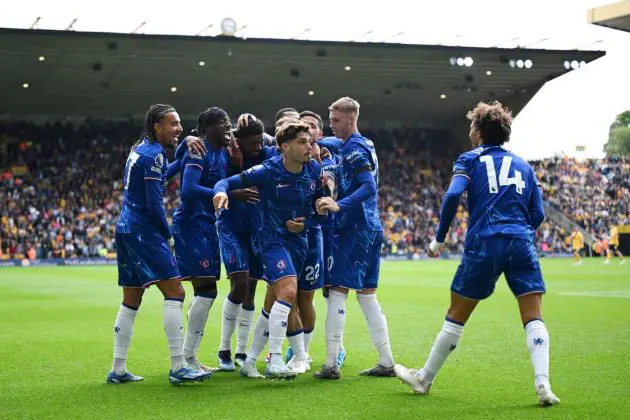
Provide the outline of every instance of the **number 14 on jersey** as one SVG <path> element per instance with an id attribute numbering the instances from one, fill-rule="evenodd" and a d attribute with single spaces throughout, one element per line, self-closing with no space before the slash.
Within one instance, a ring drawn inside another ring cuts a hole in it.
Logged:
<path id="1" fill-rule="evenodd" d="M 523 189 L 526 186 L 520 171 L 514 169 L 514 177 L 509 177 L 510 168 L 512 163 L 512 157 L 508 156 L 503 157 L 500 173 L 498 179 L 498 184 L 497 181 L 496 172 L 493 157 L 489 155 L 480 156 L 480 161 L 486 165 L 486 168 L 488 179 L 489 192 L 493 194 L 498 194 L 498 186 L 504 186 L 515 185 L 517 194 L 522 194 Z"/>

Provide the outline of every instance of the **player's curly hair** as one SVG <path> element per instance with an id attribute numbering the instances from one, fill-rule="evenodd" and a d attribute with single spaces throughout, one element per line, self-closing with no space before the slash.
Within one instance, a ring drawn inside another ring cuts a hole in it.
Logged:
<path id="1" fill-rule="evenodd" d="M 143 132 L 138 141 L 132 146 L 132 150 L 142 143 L 145 138 L 152 142 L 156 141 L 155 133 L 154 124 L 159 123 L 162 118 L 167 114 L 171 112 L 176 112 L 176 110 L 173 106 L 165 104 L 155 104 L 150 106 L 145 115 L 143 128 Z"/>
<path id="2" fill-rule="evenodd" d="M 512 113 L 503 105 L 499 101 L 494 101 L 489 103 L 479 102 L 475 108 L 467 113 L 467 118 L 471 121 L 483 140 L 483 144 L 498 146 L 502 145 L 510 140 L 511 130 L 511 126 L 513 119 Z"/>
<path id="3" fill-rule="evenodd" d="M 307 124 L 297 121 L 299 122 L 289 122 L 281 126 L 276 133 L 276 139 L 277 147 L 280 148 L 282 144 L 293 140 L 297 138 L 299 134 L 304 133 L 309 134 L 309 127 Z"/>
<path id="4" fill-rule="evenodd" d="M 259 135 L 264 133 L 264 126 L 263 122 L 256 117 L 252 115 L 248 115 L 248 122 L 246 126 L 238 125 L 233 135 L 237 138 L 241 138 L 249 136 Z"/>

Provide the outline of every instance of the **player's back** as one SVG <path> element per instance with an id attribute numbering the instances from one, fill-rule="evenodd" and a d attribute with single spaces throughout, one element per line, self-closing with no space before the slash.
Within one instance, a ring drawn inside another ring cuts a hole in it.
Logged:
<path id="1" fill-rule="evenodd" d="M 466 244 L 471 244 L 478 238 L 487 238 L 498 236 L 527 239 L 532 240 L 535 231 L 529 209 L 533 189 L 539 187 L 534 172 L 527 162 L 514 154 L 498 146 L 483 146 L 463 154 L 458 159 L 454 168 L 454 175 L 468 176 L 470 180 L 468 188 L 468 210 L 470 214 L 469 226 L 466 238 Z"/>
<path id="2" fill-rule="evenodd" d="M 163 147 L 157 143 L 145 140 L 131 151 L 126 162 L 123 178 L 123 199 L 121 213 L 116 227 L 118 233 L 151 232 L 157 231 L 157 229 L 149 214 L 145 184 L 146 180 L 156 180 L 162 183 L 161 191 L 163 195 L 167 166 L 167 158 Z"/>

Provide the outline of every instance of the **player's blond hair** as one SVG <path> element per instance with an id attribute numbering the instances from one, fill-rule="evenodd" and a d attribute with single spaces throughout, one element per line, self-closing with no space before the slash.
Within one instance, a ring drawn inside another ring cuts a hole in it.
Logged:
<path id="1" fill-rule="evenodd" d="M 350 113 L 350 114 L 354 113 L 357 117 L 359 116 L 360 104 L 355 99 L 348 97 L 343 97 L 333 102 L 329 107 L 329 111 L 346 113 Z"/>

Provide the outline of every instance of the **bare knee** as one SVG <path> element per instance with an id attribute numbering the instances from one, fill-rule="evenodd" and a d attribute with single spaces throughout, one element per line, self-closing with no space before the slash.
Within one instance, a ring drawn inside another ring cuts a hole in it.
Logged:
<path id="1" fill-rule="evenodd" d="M 179 279 L 175 279 L 173 280 L 167 280 L 159 282 L 157 284 L 165 299 L 172 299 L 184 301 L 185 297 L 185 291 Z"/>
<path id="2" fill-rule="evenodd" d="M 470 299 L 466 298 L 455 293 L 451 293 L 451 303 L 447 312 L 447 317 L 454 321 L 463 325 L 467 322 L 478 303 L 478 300 Z"/>
<path id="3" fill-rule="evenodd" d="M 133 308 L 139 308 L 141 304 L 143 295 L 145 289 L 131 288 L 123 288 L 123 304 L 128 307 Z"/>
<path id="4" fill-rule="evenodd" d="M 193 289 L 195 296 L 200 296 L 210 298 L 216 298 L 217 294 L 217 290 L 216 281 L 214 278 L 196 278 L 192 280 Z"/>
<path id="5" fill-rule="evenodd" d="M 258 282 L 259 281 L 250 279 L 248 283 L 247 292 L 247 293 L 243 301 L 243 306 L 253 308 L 255 305 L 255 301 L 256 291 L 258 283 Z"/>
<path id="6" fill-rule="evenodd" d="M 523 324 L 525 324 L 530 321 L 534 319 L 542 319 L 542 293 L 533 293 L 518 297 L 519 310 Z"/>
<path id="7" fill-rule="evenodd" d="M 277 285 L 276 290 L 276 294 L 277 300 L 281 300 L 288 303 L 293 304 L 296 298 L 297 292 L 297 286 L 296 281 L 282 281 L 282 283 Z"/>
<path id="8" fill-rule="evenodd" d="M 231 288 L 230 293 L 230 297 L 232 301 L 239 302 L 243 302 L 245 299 L 248 293 L 249 276 L 247 272 L 238 272 L 230 275 Z"/>
<path id="9" fill-rule="evenodd" d="M 305 292 L 299 291 L 297 299 L 297 305 L 299 309 L 300 313 L 303 317 L 308 314 L 314 313 L 315 309 L 313 301 L 314 299 L 314 292 Z"/>

